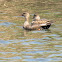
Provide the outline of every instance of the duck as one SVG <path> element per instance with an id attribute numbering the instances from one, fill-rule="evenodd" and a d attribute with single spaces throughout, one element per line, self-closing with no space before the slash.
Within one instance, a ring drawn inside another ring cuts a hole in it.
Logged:
<path id="1" fill-rule="evenodd" d="M 32 26 L 34 24 L 48 24 L 44 26 L 40 26 L 44 29 L 49 29 L 52 23 L 52 21 L 50 20 L 44 19 L 40 19 L 40 16 L 38 14 L 34 14 L 32 24 L 31 22 Z"/>
<path id="2" fill-rule="evenodd" d="M 25 12 L 20 15 L 22 16 L 26 19 L 25 20 L 23 27 L 25 30 L 37 30 L 41 28 L 41 26 L 46 26 L 48 24 L 46 23 L 45 23 L 41 24 L 43 23 L 37 24 L 35 24 L 29 23 L 29 19 L 30 15 L 28 12 Z"/>

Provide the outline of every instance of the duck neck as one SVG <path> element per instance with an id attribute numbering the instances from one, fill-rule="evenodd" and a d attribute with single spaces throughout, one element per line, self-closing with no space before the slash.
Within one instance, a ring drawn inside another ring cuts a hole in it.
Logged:
<path id="1" fill-rule="evenodd" d="M 24 27 L 25 27 L 29 25 L 29 18 L 25 17 Z"/>
<path id="2" fill-rule="evenodd" d="M 25 21 L 29 22 L 29 17 L 25 17 Z"/>

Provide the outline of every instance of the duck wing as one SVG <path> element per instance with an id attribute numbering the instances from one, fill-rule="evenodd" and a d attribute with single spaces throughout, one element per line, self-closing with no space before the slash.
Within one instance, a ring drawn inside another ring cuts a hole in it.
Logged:
<path id="1" fill-rule="evenodd" d="M 47 25 L 52 23 L 52 21 L 50 20 L 44 19 L 42 19 L 38 21 L 32 21 L 31 25 L 32 23 L 32 25 L 37 24 L 45 24 L 46 22 Z"/>
<path id="2" fill-rule="evenodd" d="M 47 24 L 45 23 L 43 24 L 38 24 L 32 25 L 28 25 L 24 27 L 23 28 L 27 30 L 36 30 L 40 28 L 42 27 L 40 26 L 47 26 Z"/>

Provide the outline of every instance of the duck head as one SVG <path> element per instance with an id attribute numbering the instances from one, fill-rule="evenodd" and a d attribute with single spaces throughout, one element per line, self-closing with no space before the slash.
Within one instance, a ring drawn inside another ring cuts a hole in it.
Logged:
<path id="1" fill-rule="evenodd" d="M 34 21 L 39 21 L 40 20 L 40 16 L 36 14 L 35 13 L 33 17 Z"/>
<path id="2" fill-rule="evenodd" d="M 28 12 L 24 12 L 24 14 L 23 12 L 21 16 L 24 16 L 25 18 L 29 18 L 29 16 L 30 16 Z"/>

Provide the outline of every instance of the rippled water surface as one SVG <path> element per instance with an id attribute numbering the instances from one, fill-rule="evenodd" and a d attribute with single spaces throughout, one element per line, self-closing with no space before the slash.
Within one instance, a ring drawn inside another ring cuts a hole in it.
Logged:
<path id="1" fill-rule="evenodd" d="M 1 0 L 0 3 L 1 1 L 0 6 L 0 62 L 62 62 L 62 1 L 60 0 L 46 0 L 48 1 L 44 0 L 29 0 L 31 1 L 27 0 L 20 1 L 18 0 L 19 1 L 13 0 L 5 0 L 7 1 Z M 50 30 L 43 30 L 37 31 L 39 30 L 31 31 L 25 31 L 23 28 L 24 18 L 19 15 L 23 12 L 26 11 L 30 12 L 31 15 L 30 20 L 31 22 L 32 18 L 32 17 L 34 13 L 38 13 L 41 17 L 42 18 L 51 19 L 49 20 L 54 20 L 54 22 L 50 28 L 48 29 Z"/>

